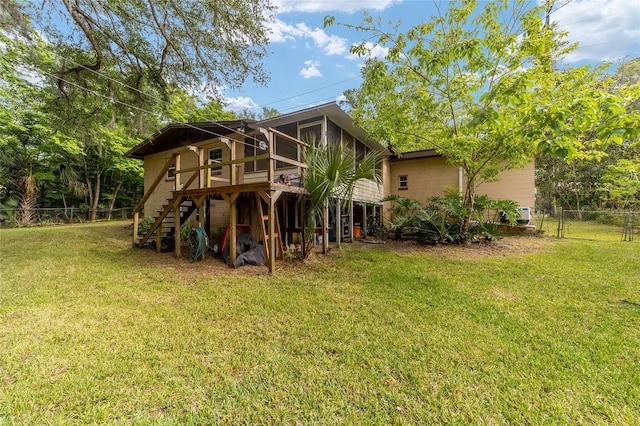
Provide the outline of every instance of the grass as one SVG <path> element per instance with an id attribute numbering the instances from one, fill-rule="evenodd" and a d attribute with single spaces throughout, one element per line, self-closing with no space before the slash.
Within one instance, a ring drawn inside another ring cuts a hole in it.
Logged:
<path id="1" fill-rule="evenodd" d="M 619 217 L 619 223 L 613 224 L 602 223 L 594 220 L 588 220 L 566 219 L 564 222 L 564 238 L 588 239 L 604 241 L 623 241 L 624 237 L 624 219 Z M 558 236 L 558 218 L 547 218 L 542 229 L 546 235 Z M 640 224 L 637 223 L 633 228 L 633 240 L 640 243 Z"/>
<path id="2" fill-rule="evenodd" d="M 640 247 L 634 243 L 522 238 L 511 238 L 492 248 L 419 248 L 391 245 L 352 245 L 298 266 L 280 264 L 276 275 L 268 276 L 265 268 L 226 269 L 211 257 L 194 264 L 149 250 L 132 250 L 124 223 L 0 230 L 0 424 L 139 423 L 146 424 L 345 423 L 408 424 L 422 423 L 483 424 L 638 424 L 640 418 Z"/>

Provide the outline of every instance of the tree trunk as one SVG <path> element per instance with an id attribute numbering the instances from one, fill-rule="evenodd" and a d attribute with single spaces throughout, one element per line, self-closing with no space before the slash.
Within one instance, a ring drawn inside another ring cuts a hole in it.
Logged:
<path id="1" fill-rule="evenodd" d="M 95 221 L 97 216 L 97 211 L 99 200 L 101 188 L 101 173 L 97 173 L 95 179 L 95 184 L 94 188 L 90 193 L 90 209 L 88 219 L 90 221 Z"/>
<path id="2" fill-rule="evenodd" d="M 19 195 L 19 214 L 18 221 L 20 224 L 27 225 L 33 222 L 34 218 L 36 217 L 36 213 L 35 209 L 37 204 L 37 184 L 32 174 L 23 178 L 20 187 L 21 191 Z"/>
<path id="3" fill-rule="evenodd" d="M 117 195 L 123 183 L 124 182 L 120 181 L 115 188 L 112 193 L 108 208 L 108 212 L 109 218 L 110 220 L 114 207 Z"/>
<path id="4" fill-rule="evenodd" d="M 461 223 L 460 230 L 460 235 L 463 236 L 468 232 L 470 225 L 470 218 L 472 213 L 474 209 L 475 197 L 475 178 L 469 178 L 470 174 L 467 172 L 467 179 L 464 197 L 463 200 L 463 206 L 466 212 Z"/>

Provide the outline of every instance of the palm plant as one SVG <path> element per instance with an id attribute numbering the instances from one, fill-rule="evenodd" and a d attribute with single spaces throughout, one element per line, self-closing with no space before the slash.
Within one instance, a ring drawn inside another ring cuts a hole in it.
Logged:
<path id="1" fill-rule="evenodd" d="M 351 200 L 357 182 L 362 179 L 370 179 L 381 185 L 381 177 L 375 168 L 382 158 L 380 153 L 373 151 L 367 152 L 364 157 L 356 162 L 355 152 L 344 143 L 338 142 L 331 142 L 317 146 L 314 135 L 312 135 L 305 141 L 308 145 L 304 152 L 305 160 L 308 167 L 304 177 L 304 186 L 309 194 L 310 206 L 307 218 L 307 228 L 305 246 L 305 256 L 309 255 L 313 246 L 313 230 L 318 222 L 323 221 L 324 215 L 331 199 Z M 323 229 L 327 225 L 323 223 Z"/>

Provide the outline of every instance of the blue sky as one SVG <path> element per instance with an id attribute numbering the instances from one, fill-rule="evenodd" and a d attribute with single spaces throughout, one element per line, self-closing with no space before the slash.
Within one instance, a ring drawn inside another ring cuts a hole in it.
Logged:
<path id="1" fill-rule="evenodd" d="M 222 90 L 229 104 L 227 109 L 236 110 L 247 109 L 259 113 L 264 105 L 284 113 L 339 99 L 344 90 L 358 87 L 360 83 L 360 67 L 364 59 L 349 55 L 349 46 L 362 41 L 365 35 L 339 26 L 323 27 L 324 16 L 334 15 L 338 22 L 356 24 L 361 23 L 364 9 L 375 17 L 382 17 L 385 22 L 401 22 L 404 30 L 421 21 L 427 21 L 436 11 L 436 4 L 445 8 L 448 2 L 435 0 L 271 0 L 278 8 L 274 21 L 270 26 L 270 55 L 264 60 L 264 65 L 272 80 L 263 88 L 248 81 L 241 90 Z M 640 0 L 557 0 L 551 19 L 558 22 L 559 28 L 569 32 L 569 41 L 580 42 L 580 47 L 570 56 L 566 58 L 565 63 L 579 65 L 604 61 L 618 61 L 624 58 L 631 59 L 640 56 Z"/>

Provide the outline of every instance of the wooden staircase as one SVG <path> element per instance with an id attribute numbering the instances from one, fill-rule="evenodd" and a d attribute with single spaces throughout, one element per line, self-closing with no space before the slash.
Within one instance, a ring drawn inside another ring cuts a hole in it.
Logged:
<path id="1" fill-rule="evenodd" d="M 155 243 L 158 247 L 158 238 L 161 239 L 166 236 L 171 236 L 175 235 L 176 229 L 176 224 L 175 213 L 173 208 L 175 199 L 167 199 L 167 202 L 159 212 L 155 218 L 154 223 L 144 235 L 139 236 L 137 245 L 141 247 L 147 244 Z M 180 204 L 180 221 L 178 229 L 182 226 L 195 210 L 197 206 L 190 198 L 184 198 Z"/>
<path id="2" fill-rule="evenodd" d="M 256 200 L 261 227 L 261 230 L 266 258 L 269 259 L 269 236 L 267 231 L 268 227 L 268 215 L 264 215 L 263 201 L 260 197 L 256 196 Z M 275 241 L 276 253 L 280 252 L 276 257 L 277 259 L 284 260 L 284 250 L 282 240 L 280 233 L 280 227 L 277 209 L 274 209 L 274 214 L 275 230 L 274 237 Z"/>

